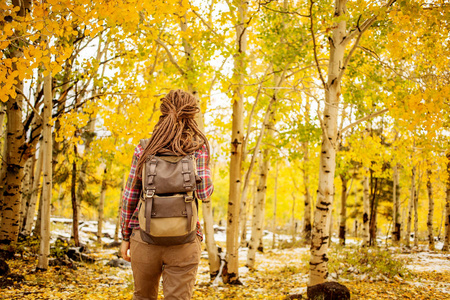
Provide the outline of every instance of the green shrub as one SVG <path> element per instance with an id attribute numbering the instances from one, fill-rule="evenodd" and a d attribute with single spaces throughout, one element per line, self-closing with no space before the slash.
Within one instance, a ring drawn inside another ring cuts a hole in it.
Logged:
<path id="1" fill-rule="evenodd" d="M 20 253 L 23 257 L 23 254 L 27 254 L 36 255 L 39 253 L 40 240 L 39 237 L 35 236 L 26 236 L 20 235 L 18 241 L 15 246 L 15 253 Z"/>
<path id="2" fill-rule="evenodd" d="M 362 247 L 348 248 L 338 247 L 329 252 L 329 274 L 335 274 L 339 277 L 350 279 L 354 279 L 356 275 L 367 275 L 373 278 L 377 278 L 381 275 L 387 277 L 388 279 L 392 279 L 396 276 L 404 277 L 410 277 L 411 274 L 406 267 L 407 261 L 403 259 L 395 258 L 391 252 L 383 249 Z"/>
<path id="3" fill-rule="evenodd" d="M 58 258 L 62 258 L 67 254 L 68 250 L 71 245 L 67 242 L 63 240 L 58 238 L 52 246 L 51 244 L 50 251 L 50 256 L 53 257 Z"/>

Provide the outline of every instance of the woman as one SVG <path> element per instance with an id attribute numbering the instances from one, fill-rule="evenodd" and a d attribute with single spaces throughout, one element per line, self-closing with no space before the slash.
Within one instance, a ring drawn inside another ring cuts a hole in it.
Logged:
<path id="1" fill-rule="evenodd" d="M 213 191 L 213 187 L 208 165 L 209 159 L 209 145 L 205 136 L 199 129 L 194 119 L 195 115 L 199 110 L 196 99 L 193 95 L 182 90 L 172 90 L 163 98 L 160 106 L 161 116 L 145 149 L 139 144 L 135 149 L 130 174 L 123 195 L 123 202 L 121 214 L 121 224 L 123 240 L 121 247 L 121 253 L 123 258 L 131 263 L 133 273 L 135 290 L 133 300 L 157 299 L 159 282 L 162 274 L 163 280 L 163 291 L 166 300 L 177 299 L 191 299 L 195 279 L 200 258 L 202 235 L 199 223 L 197 219 L 197 238 L 192 242 L 180 245 L 166 246 L 148 244 L 142 241 L 139 233 L 138 210 L 138 204 L 142 186 L 141 173 L 147 157 L 157 154 L 183 156 L 194 153 L 197 160 L 197 171 L 202 180 L 197 186 L 196 194 L 197 198 L 203 201 L 208 201 Z M 127 254 L 130 248 L 130 256 Z"/>

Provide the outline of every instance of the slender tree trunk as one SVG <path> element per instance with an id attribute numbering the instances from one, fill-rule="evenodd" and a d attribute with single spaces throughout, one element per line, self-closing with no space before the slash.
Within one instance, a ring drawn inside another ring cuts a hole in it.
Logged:
<path id="1" fill-rule="evenodd" d="M 371 170 L 371 182 L 375 181 L 375 184 L 371 186 L 370 205 L 371 209 L 370 209 L 369 232 L 370 237 L 369 241 L 369 245 L 372 246 L 376 246 L 377 232 L 377 220 L 378 206 L 378 202 L 377 191 L 382 189 L 382 179 L 379 180 L 378 178 L 373 178 L 373 173 Z"/>
<path id="2" fill-rule="evenodd" d="M 295 245 L 296 239 L 296 230 L 295 217 L 296 199 L 295 192 L 292 192 L 291 194 L 292 198 L 292 202 L 291 217 L 291 231 L 292 241 L 293 245 Z"/>
<path id="3" fill-rule="evenodd" d="M 339 237 L 340 243 L 341 245 L 345 245 L 346 226 L 346 222 L 347 216 L 346 217 L 347 188 L 348 178 L 344 175 L 346 174 L 340 174 L 342 186 L 341 197 L 341 205 L 340 218 L 339 223 L 340 221 L 339 228 Z"/>
<path id="4" fill-rule="evenodd" d="M 1 221 L 2 213 L 3 190 L 5 185 L 6 179 L 6 171 L 7 167 L 5 159 L 4 159 L 7 155 L 7 147 L 6 138 L 4 135 L 4 126 L 6 129 L 7 125 L 8 124 L 4 124 L 5 120 L 7 105 L 1 101 L 0 102 L 0 148 L 2 152 L 2 158 L 3 158 L 0 163 L 1 166 L 0 171 L 0 224 L 2 224 Z"/>
<path id="5" fill-rule="evenodd" d="M 421 179 L 421 172 L 419 172 L 418 181 L 417 185 L 415 186 L 414 201 L 414 245 L 417 249 L 418 245 L 419 234 L 418 221 L 418 199 L 420 191 Z"/>
<path id="6" fill-rule="evenodd" d="M 40 183 L 41 179 L 42 170 L 43 164 L 43 143 L 42 141 L 39 150 L 39 156 L 35 165 L 31 194 L 29 205 L 27 212 L 26 220 L 23 231 L 26 236 L 30 235 L 34 222 L 34 216 L 36 212 L 36 206 L 39 193 L 41 189 Z"/>
<path id="7" fill-rule="evenodd" d="M 37 216 L 35 225 L 33 231 L 33 235 L 41 237 L 41 228 L 42 212 L 43 194 L 43 186 L 40 186 L 39 189 L 39 203 Z"/>
<path id="8" fill-rule="evenodd" d="M 447 175 L 448 175 L 446 187 L 446 197 L 445 216 L 445 229 L 444 244 L 442 250 L 443 251 L 449 251 L 450 245 L 450 152 L 448 152 L 446 156 L 448 161 L 447 166 Z"/>
<path id="9" fill-rule="evenodd" d="M 273 210 L 272 230 L 272 237 L 273 235 L 272 244 L 272 249 L 274 249 L 276 245 L 276 229 L 277 209 L 277 200 L 278 182 L 278 178 L 279 166 L 277 161 L 276 166 L 276 168 L 274 188 Z"/>
<path id="10" fill-rule="evenodd" d="M 355 220 L 354 221 L 354 237 L 358 237 L 358 226 L 359 228 L 358 219 L 359 212 L 358 209 L 358 190 L 359 189 L 355 188 L 355 192 L 354 211 Z"/>
<path id="11" fill-rule="evenodd" d="M 401 240 L 401 235 L 402 227 L 401 229 L 400 208 L 400 199 L 399 194 L 400 196 L 399 175 L 399 164 L 395 164 L 393 168 L 393 220 L 394 228 L 392 236 L 393 234 L 393 245 L 398 246 Z"/>
<path id="12" fill-rule="evenodd" d="M 72 173 L 71 180 L 72 178 L 71 189 L 71 197 L 73 216 L 72 214 L 73 219 L 72 226 L 72 233 L 74 240 L 75 246 L 78 247 L 80 246 L 79 237 L 79 215 L 78 211 L 79 207 L 78 205 L 79 203 L 76 186 L 77 180 L 77 162 L 78 156 L 77 149 L 77 145 L 74 145 L 74 157 L 72 165 Z"/>
<path id="13" fill-rule="evenodd" d="M 314 214 L 314 222 L 312 230 L 309 281 L 308 286 L 319 284 L 325 281 L 328 273 L 327 262 L 328 261 L 327 254 L 329 238 L 330 216 L 333 202 L 334 182 L 336 163 L 337 125 L 339 98 L 341 93 L 341 83 L 339 76 L 344 60 L 344 56 L 346 45 L 344 41 L 346 34 L 346 22 L 343 18 L 342 20 L 333 25 L 332 35 L 330 39 L 330 56 L 328 70 L 328 78 L 325 87 L 325 105 L 323 113 L 323 124 L 322 141 L 320 153 L 319 182 L 315 213 Z M 338 18 L 346 15 L 346 1 L 335 1 L 335 9 L 334 16 Z"/>
<path id="14" fill-rule="evenodd" d="M 6 104 L 0 101 L 0 137 L 3 138 L 4 130 L 4 124 L 6 113 Z M 1 146 L 3 146 L 3 145 L 0 140 L 0 147 L 2 150 Z"/>
<path id="15" fill-rule="evenodd" d="M 52 192 L 52 126 L 50 122 L 52 111 L 52 80 L 51 73 L 44 77 L 44 93 L 43 130 L 43 155 L 44 153 L 43 162 L 43 198 L 41 220 L 41 237 L 38 264 L 37 268 L 45 271 L 48 267 L 48 257 L 50 253 L 50 208 Z"/>
<path id="16" fill-rule="evenodd" d="M 204 231 L 209 262 L 210 272 L 210 278 L 213 279 L 218 275 L 220 266 L 220 259 L 217 246 L 214 237 L 214 224 L 212 210 L 212 206 L 210 202 L 202 202 L 202 210 L 204 222 Z M 185 79 L 187 83 L 188 91 L 192 93 L 197 99 L 200 102 L 199 105 L 201 109 L 199 113 L 196 114 L 196 121 L 201 131 L 204 132 L 203 108 L 206 108 L 206 103 L 201 103 L 197 87 L 197 82 L 200 81 L 199 74 L 196 73 L 194 64 L 193 51 L 192 47 L 186 39 L 182 38 L 182 42 L 185 54 L 187 70 L 182 75 Z M 186 14 L 180 18 L 180 30 L 185 33 L 188 29 L 186 18 Z"/>
<path id="17" fill-rule="evenodd" d="M 262 234 L 263 226 L 263 214 L 264 210 L 267 187 L 267 178 L 270 162 L 270 152 L 268 148 L 263 151 L 263 156 L 260 167 L 259 178 L 257 190 L 257 194 L 256 198 L 254 202 L 252 220 L 252 231 L 248 249 L 247 263 L 246 264 L 249 269 L 254 269 L 256 251 L 259 245 Z"/>
<path id="18" fill-rule="evenodd" d="M 104 204 L 107 186 L 106 183 L 106 178 L 107 168 L 105 168 L 104 171 L 104 175 L 102 180 L 100 196 L 98 210 L 98 223 L 97 238 L 97 242 L 101 244 L 102 244 L 102 239 L 103 233 L 102 235 L 103 228 L 104 208 Z"/>
<path id="19" fill-rule="evenodd" d="M 269 125 L 269 119 L 272 114 L 272 108 L 277 99 L 275 92 L 267 108 L 263 122 L 261 126 L 260 131 L 254 150 L 251 160 L 250 164 L 246 173 L 242 192 L 241 197 L 241 206 L 240 209 L 246 210 L 246 205 L 242 205 L 242 203 L 247 203 L 247 195 L 251 174 L 253 170 L 262 140 L 263 136 L 264 136 L 265 130 Z M 246 237 L 246 233 L 245 224 L 241 224 L 242 231 L 242 236 L 245 242 Z M 245 212 L 241 212 L 241 217 L 240 221 L 245 222 Z M 277 78 L 275 81 L 276 86 L 280 85 L 282 81 Z M 241 246 L 242 244 L 242 238 L 241 239 Z"/>
<path id="20" fill-rule="evenodd" d="M 247 196 L 245 199 L 241 198 L 241 204 L 240 215 L 239 220 L 240 230 L 239 228 L 240 236 L 240 243 L 239 247 L 246 247 L 248 246 L 247 235 L 247 220 L 248 222 L 247 215 L 248 215 L 247 208 Z M 245 202 L 244 206 L 242 203 Z"/>
<path id="21" fill-rule="evenodd" d="M 119 240 L 120 222 L 120 218 L 123 202 L 122 197 L 123 199 L 123 194 L 125 187 L 127 178 L 127 174 L 124 172 L 122 179 L 121 186 L 121 190 L 119 202 L 118 215 L 116 219 L 116 225 L 114 237 L 114 241 L 118 242 Z"/>
<path id="22" fill-rule="evenodd" d="M 19 224 L 19 232 L 23 232 L 24 224 L 26 221 L 27 212 L 31 196 L 33 175 L 32 176 L 35 159 L 35 157 L 30 157 L 27 161 L 24 167 L 24 176 L 22 182 L 22 188 L 21 186 L 22 196 L 20 213 Z"/>
<path id="23" fill-rule="evenodd" d="M 241 186 L 241 165 L 243 134 L 244 129 L 243 126 L 243 87 L 245 75 L 245 55 L 247 43 L 246 19 L 248 2 L 240 0 L 237 6 L 238 21 L 236 27 L 236 42 L 237 52 L 235 56 L 233 75 L 235 83 L 233 91 L 233 106 L 232 125 L 231 148 L 230 171 L 230 182 L 228 208 L 227 217 L 226 242 L 227 254 L 226 252 L 227 270 L 227 275 L 223 278 L 225 283 L 234 284 L 240 284 L 238 271 L 239 265 L 238 249 L 239 225 L 240 194 Z"/>
<path id="24" fill-rule="evenodd" d="M 202 202 L 202 208 L 203 216 L 205 227 L 204 225 L 206 247 L 208 254 L 209 261 L 210 275 L 211 281 L 218 275 L 220 266 L 220 258 L 217 246 L 214 237 L 213 220 L 212 207 L 211 202 Z M 207 224 L 212 224 L 209 226 L 205 225 Z"/>
<path id="25" fill-rule="evenodd" d="M 304 155 L 303 162 L 303 171 L 304 195 L 304 212 L 303 235 L 303 239 L 306 244 L 309 244 L 311 239 L 311 198 L 309 190 L 310 186 L 309 179 L 309 167 L 308 169 L 309 161 L 309 151 L 308 147 L 309 143 L 307 142 L 303 142 Z"/>
<path id="26" fill-rule="evenodd" d="M 408 213 L 406 229 L 405 240 L 405 245 L 408 249 L 410 246 L 411 230 L 412 220 L 414 209 L 415 188 L 415 166 L 413 166 L 411 178 L 411 182 L 410 195 L 408 207 Z"/>
<path id="27" fill-rule="evenodd" d="M 427 226 L 428 232 L 429 250 L 434 251 L 435 247 L 433 229 L 434 206 L 434 201 L 432 187 L 431 179 L 432 173 L 430 164 L 428 164 L 427 173 L 427 191 L 429 203 L 428 207 Z"/>
<path id="28" fill-rule="evenodd" d="M 363 210 L 362 231 L 362 238 L 363 240 L 362 245 L 367 247 L 370 243 L 369 226 L 370 207 L 370 192 L 369 177 L 366 175 L 364 175 L 363 184 Z M 366 171 L 368 172 L 367 168 Z"/>

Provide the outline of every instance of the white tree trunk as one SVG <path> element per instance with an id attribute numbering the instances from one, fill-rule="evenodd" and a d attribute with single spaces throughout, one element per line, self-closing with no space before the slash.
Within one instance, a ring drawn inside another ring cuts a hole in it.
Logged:
<path id="1" fill-rule="evenodd" d="M 241 196 L 241 203 L 240 209 L 246 210 L 246 205 L 241 205 L 247 202 L 247 195 L 250 183 L 250 179 L 256 160 L 263 137 L 265 133 L 266 127 L 270 126 L 269 121 L 270 116 L 273 115 L 272 108 L 276 100 L 276 94 L 274 94 L 267 108 L 264 119 L 261 126 L 259 134 L 253 153 L 250 164 L 247 170 L 242 191 Z M 241 224 L 241 245 L 246 242 L 246 228 L 245 224 Z M 246 212 L 241 211 L 241 215 L 240 222 L 245 222 Z M 282 82 L 280 80 L 276 80 L 276 87 Z M 242 238 L 244 239 L 242 242 Z M 267 134 L 270 135 L 270 133 Z"/>
<path id="2" fill-rule="evenodd" d="M 363 209 L 362 230 L 362 234 L 361 232 L 362 240 L 362 245 L 365 246 L 369 246 L 370 242 L 369 226 L 370 224 L 369 220 L 370 212 L 370 189 L 369 178 L 366 173 L 366 175 L 364 175 L 363 184 Z M 368 172 L 367 168 L 365 171 Z"/>
<path id="3" fill-rule="evenodd" d="M 21 189 L 22 193 L 21 205 L 19 221 L 19 232 L 22 232 L 24 227 L 24 223 L 26 220 L 27 210 L 28 210 L 32 188 L 32 179 L 33 167 L 35 158 L 34 157 L 30 157 L 27 161 L 24 168 L 24 175 L 22 181 L 22 185 Z"/>
<path id="4" fill-rule="evenodd" d="M 310 189 L 309 176 L 309 167 L 308 169 L 309 161 L 309 155 L 308 142 L 304 142 L 303 145 L 304 150 L 303 167 L 303 180 L 305 193 L 304 191 L 304 211 L 303 234 L 303 239 L 306 244 L 310 244 L 311 234 L 311 198 L 309 190 Z M 307 110 L 309 114 L 309 109 L 307 109 Z"/>
<path id="5" fill-rule="evenodd" d="M 6 113 L 6 104 L 1 101 L 0 102 L 0 138 L 5 138 L 3 137 L 4 131 L 4 124 Z M 0 149 L 4 149 L 2 147 L 3 145 L 0 139 Z"/>
<path id="6" fill-rule="evenodd" d="M 448 152 L 446 156 L 448 161 L 447 166 L 447 175 L 448 175 L 446 187 L 446 197 L 445 216 L 445 229 L 444 244 L 442 250 L 443 251 L 449 251 L 450 245 L 450 152 Z"/>
<path id="7" fill-rule="evenodd" d="M 42 171 L 43 161 L 43 143 L 41 143 L 39 150 L 39 156 L 35 165 L 31 195 L 27 212 L 26 221 L 23 232 L 26 236 L 30 235 L 34 222 L 34 216 L 36 212 L 36 206 L 39 193 L 41 189 L 40 184 Z"/>
<path id="8" fill-rule="evenodd" d="M 327 254 L 329 238 L 330 216 L 333 202 L 334 182 L 336 163 L 337 125 L 339 98 L 341 93 L 341 87 L 340 76 L 341 68 L 344 64 L 344 56 L 346 44 L 344 41 L 346 34 L 346 21 L 344 19 L 333 25 L 332 36 L 330 39 L 330 56 L 328 68 L 328 76 L 325 88 L 325 105 L 323 113 L 322 136 L 322 141 L 320 153 L 319 182 L 314 221 L 312 230 L 311 247 L 311 253 L 309 279 L 309 286 L 315 285 L 324 282 L 328 274 L 327 261 L 328 261 Z M 346 12 L 346 0 L 340 0 L 335 2 L 335 10 L 334 15 L 336 18 L 345 16 Z"/>
<path id="9" fill-rule="evenodd" d="M 227 215 L 226 244 L 227 251 L 226 256 L 228 276 L 224 278 L 225 283 L 235 284 L 240 283 L 238 270 L 239 266 L 238 248 L 239 226 L 240 193 L 241 187 L 241 165 L 243 134 L 244 129 L 243 122 L 243 88 L 245 72 L 245 55 L 247 43 L 246 19 L 247 9 L 247 2 L 240 0 L 237 5 L 237 12 L 238 18 L 236 26 L 236 42 L 237 52 L 235 56 L 233 75 L 235 84 L 233 92 L 233 104 L 232 125 L 231 148 L 230 171 L 230 182 Z"/>
<path id="10" fill-rule="evenodd" d="M 214 237 L 213 219 L 212 210 L 212 206 L 211 202 L 202 202 L 202 209 L 204 224 L 204 230 L 206 247 L 208 254 L 210 273 L 211 280 L 218 275 L 220 266 L 220 259 L 217 246 Z"/>
<path id="11" fill-rule="evenodd" d="M 272 233 L 273 237 L 272 242 L 272 249 L 274 249 L 276 245 L 276 228 L 277 208 L 277 200 L 278 182 L 278 178 L 279 166 L 277 161 L 276 166 L 275 180 L 274 187 L 274 191 L 273 208 L 273 212 L 272 229 Z"/>
<path id="12" fill-rule="evenodd" d="M 114 237 L 114 239 L 117 243 L 119 240 L 120 222 L 120 217 L 122 209 L 123 201 L 122 203 L 123 194 L 126 184 L 127 179 L 127 175 L 126 172 L 124 172 L 121 185 L 121 189 L 120 198 L 119 202 L 118 215 L 116 219 L 116 225 Z"/>
<path id="13" fill-rule="evenodd" d="M 44 77 L 44 93 L 43 130 L 43 155 L 44 153 L 43 162 L 43 198 L 41 221 L 41 235 L 40 248 L 37 269 L 47 270 L 48 266 L 48 258 L 50 251 L 50 208 L 52 192 L 52 125 L 50 124 L 52 108 L 52 79 L 51 74 Z"/>
<path id="14" fill-rule="evenodd" d="M 107 169 L 105 168 L 104 172 L 104 176 L 102 180 L 100 196 L 98 210 L 98 219 L 97 238 L 97 242 L 102 245 L 102 239 L 103 233 L 102 235 L 103 228 L 104 208 L 104 204 L 107 187 L 106 182 L 106 175 Z"/>
<path id="15" fill-rule="evenodd" d="M 393 244 L 397 246 L 398 246 L 399 243 L 401 239 L 401 235 L 402 227 L 401 229 L 400 210 L 400 204 L 399 191 L 400 193 L 399 184 L 399 166 L 400 165 L 396 164 L 393 168 L 393 225 L 394 227 L 392 237 L 393 235 Z"/>
<path id="16" fill-rule="evenodd" d="M 21 181 L 23 178 L 23 168 L 28 157 L 25 139 L 24 127 L 22 122 L 23 114 L 23 82 L 16 77 L 14 87 L 18 93 L 14 97 L 10 96 L 7 102 L 7 122 L 5 142 L 6 147 L 2 161 L 6 163 L 7 168 L 2 164 L 3 173 L 4 177 L 0 178 L 2 185 L 4 184 L 0 198 L 1 209 L 0 214 L 0 245 L 7 245 L 16 243 L 19 231 L 19 216 L 21 205 Z M 21 8 L 17 12 L 18 16 L 25 18 L 31 7 L 31 0 L 12 0 L 13 6 Z M 11 44 L 3 55 L 7 55 L 11 58 L 19 58 L 23 57 L 22 48 L 18 39 Z M 13 73 L 18 70 L 17 62 L 12 62 L 11 68 L 9 74 Z M 25 32 L 16 30 L 15 35 L 19 37 Z"/>
<path id="17" fill-rule="evenodd" d="M 348 180 L 345 176 L 345 174 L 344 174 L 340 176 L 341 178 L 342 187 L 341 196 L 341 206 L 339 224 L 339 237 L 340 243 L 341 245 L 345 245 L 346 230 L 347 212 L 346 214 L 347 203 L 346 205 L 347 199 L 347 186 Z"/>
<path id="18" fill-rule="evenodd" d="M 405 240 L 405 246 L 409 248 L 410 246 L 411 231 L 412 221 L 414 210 L 415 187 L 415 165 L 412 170 L 411 180 L 410 195 L 408 206 L 408 213 L 406 229 Z"/>
<path id="19" fill-rule="evenodd" d="M 421 176 L 418 176 L 418 182 L 416 186 L 415 185 L 414 200 L 414 245 L 417 249 L 418 245 L 419 232 L 418 223 L 418 199 L 420 191 Z"/>
<path id="20" fill-rule="evenodd" d="M 428 208 L 427 224 L 428 236 L 429 246 L 429 250 L 434 251 L 435 247 L 433 229 L 434 206 L 434 202 L 433 193 L 431 179 L 432 174 L 431 167 L 432 166 L 428 165 L 427 174 L 427 191 L 429 203 Z"/>
<path id="21" fill-rule="evenodd" d="M 257 249 L 259 245 L 262 234 L 263 226 L 263 215 L 265 203 L 266 194 L 267 186 L 267 178 L 270 162 L 270 152 L 268 149 L 264 149 L 263 155 L 260 167 L 259 178 L 256 198 L 253 205 L 252 224 L 251 236 L 248 249 L 247 263 L 246 264 L 249 269 L 253 269 L 255 264 L 255 258 Z"/>

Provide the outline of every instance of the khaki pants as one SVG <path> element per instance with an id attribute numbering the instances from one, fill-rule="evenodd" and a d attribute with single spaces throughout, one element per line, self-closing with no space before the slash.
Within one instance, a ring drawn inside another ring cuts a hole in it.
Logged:
<path id="1" fill-rule="evenodd" d="M 134 290 L 133 300 L 156 300 L 158 297 L 158 290 L 161 274 L 163 278 L 163 291 L 165 300 L 186 300 L 191 299 L 201 252 L 201 243 L 198 237 L 190 243 L 172 246 L 161 246 L 148 244 L 142 241 L 139 230 L 133 230 L 130 241 L 131 264 L 133 273 L 135 292 Z"/>

